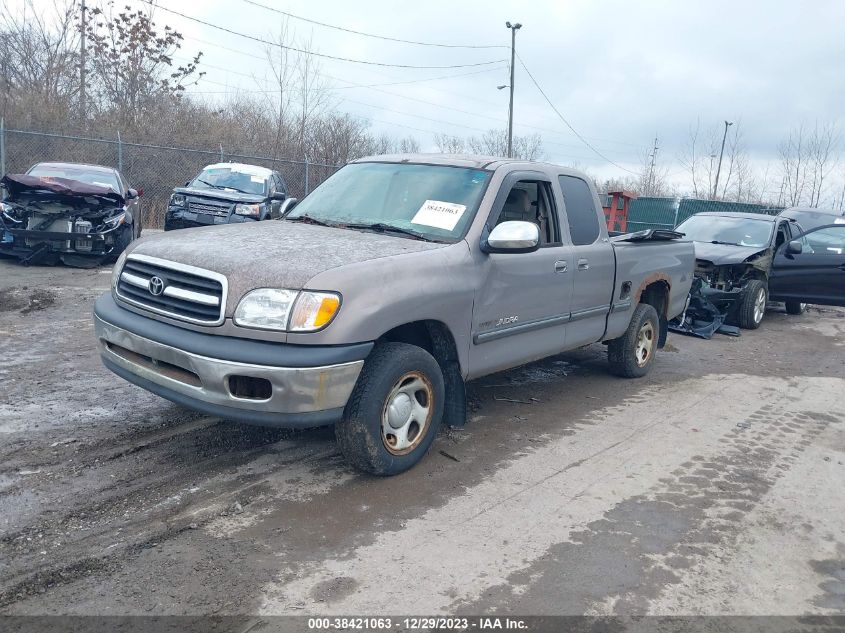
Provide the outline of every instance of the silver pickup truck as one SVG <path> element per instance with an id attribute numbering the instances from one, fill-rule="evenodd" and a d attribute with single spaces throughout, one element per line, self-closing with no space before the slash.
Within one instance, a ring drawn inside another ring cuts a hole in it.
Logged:
<path id="1" fill-rule="evenodd" d="M 599 341 L 607 344 L 610 370 L 626 378 L 645 375 L 666 338 L 668 320 L 683 312 L 694 269 L 693 243 L 677 241 L 680 234 L 651 232 L 609 238 L 594 186 L 582 173 L 550 164 L 493 158 L 420 154 L 364 158 L 349 164 L 321 185 L 280 221 L 232 226 L 213 226 L 146 238 L 133 243 L 114 268 L 111 292 L 99 298 L 94 310 L 95 332 L 104 364 L 119 376 L 173 402 L 223 418 L 282 427 L 309 427 L 334 424 L 340 449 L 354 466 L 371 473 L 390 476 L 410 468 L 428 451 L 441 423 L 460 427 L 466 420 L 465 381 Z"/>

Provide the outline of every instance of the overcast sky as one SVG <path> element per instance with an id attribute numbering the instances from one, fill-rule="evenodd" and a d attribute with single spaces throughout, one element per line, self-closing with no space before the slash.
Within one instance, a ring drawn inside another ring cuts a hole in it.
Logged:
<path id="1" fill-rule="evenodd" d="M 739 122 L 756 168 L 776 167 L 776 144 L 800 122 L 837 122 L 845 130 L 845 1 L 685 1 L 534 0 L 530 2 L 429 0 L 415 2 L 379 0 L 255 0 L 260 3 L 321 22 L 395 38 L 448 44 L 509 46 L 510 36 L 505 20 L 523 23 L 517 37 L 517 52 L 564 117 L 606 157 L 627 169 L 638 170 L 643 151 L 659 136 L 659 159 L 681 185 L 685 177 L 678 159 L 691 125 L 718 126 L 726 119 Z M 341 110 L 370 119 L 374 131 L 418 138 L 424 150 L 433 150 L 434 131 L 466 136 L 507 124 L 507 92 L 496 87 L 507 82 L 508 48 L 477 49 L 441 48 L 396 43 L 346 33 L 288 18 L 288 30 L 296 39 L 311 38 L 313 50 L 325 54 L 394 64 L 444 66 L 503 60 L 489 66 L 431 70 L 376 67 L 323 59 L 319 63 Z M 267 90 L 269 75 L 262 44 L 158 10 L 155 21 L 173 26 L 185 35 L 184 57 L 202 50 L 206 80 L 192 90 L 214 100 L 223 92 Z M 577 139 L 554 114 L 517 62 L 515 108 L 515 134 L 542 133 L 545 159 L 566 164 L 577 163 L 598 177 L 624 174 Z M 159 4 L 217 25 L 259 37 L 268 37 L 279 31 L 285 17 L 241 0 L 157 0 Z M 459 74 L 454 78 L 376 88 L 351 87 L 351 83 L 371 85 L 431 78 Z"/>

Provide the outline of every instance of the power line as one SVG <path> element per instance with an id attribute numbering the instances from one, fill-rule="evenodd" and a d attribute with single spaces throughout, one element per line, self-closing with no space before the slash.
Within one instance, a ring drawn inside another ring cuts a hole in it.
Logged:
<path id="1" fill-rule="evenodd" d="M 243 33 L 196 18 L 158 4 L 152 0 L 141 0 L 151 6 L 214 29 L 267 45 L 272 46 L 302 54 L 334 60 L 373 66 L 388 67 L 408 69 L 441 69 L 464 68 L 483 66 L 501 63 L 507 60 L 497 60 L 464 64 L 440 65 L 407 65 L 354 59 L 314 52 L 286 45 Z"/>
<path id="2" fill-rule="evenodd" d="M 639 175 L 637 173 L 624 167 L 613 161 L 603 154 L 585 139 L 566 119 L 557 109 L 528 69 L 521 57 L 517 56 L 523 68 L 537 89 L 552 109 L 563 122 L 572 132 L 578 138 L 589 148 L 596 154 L 611 164 L 622 170 L 635 175 Z"/>
<path id="3" fill-rule="evenodd" d="M 324 27 L 348 33 L 366 37 L 399 43 L 433 47 L 448 48 L 475 49 L 484 49 L 507 48 L 505 45 L 468 45 L 436 43 L 408 40 L 386 36 L 363 32 L 318 21 L 300 16 L 255 2 L 254 0 L 242 0 L 248 4 L 298 20 Z"/>
<path id="4" fill-rule="evenodd" d="M 319 73 L 323 77 L 351 84 L 347 86 L 329 88 L 333 90 L 363 88 L 376 88 L 384 86 L 420 83 L 430 81 L 453 78 L 502 70 L 502 67 L 449 75 L 445 75 L 433 78 L 373 84 L 358 84 Z M 267 62 L 267 57 L 234 48 L 224 46 L 216 42 L 212 42 L 191 36 L 185 36 L 184 38 L 220 49 Z M 433 91 L 447 93 L 451 96 L 458 96 L 475 101 L 491 107 L 498 107 L 498 105 L 473 96 L 432 87 Z M 567 134 L 561 131 L 523 123 L 514 123 L 521 128 L 533 129 L 543 132 L 561 135 Z M 642 147 L 637 144 L 610 139 L 606 139 L 595 137 L 585 137 L 601 142 L 638 148 Z M 190 94 L 226 94 L 226 91 L 210 91 L 192 90 Z M 277 92 L 279 90 L 243 90 L 239 92 L 262 94 Z M 255 76 L 217 67 L 222 70 L 252 78 Z M 390 92 L 381 91 L 402 98 L 420 101 L 421 100 Z M 544 143 L 564 147 L 576 147 L 574 146 L 551 142 L 544 139 Z M 457 110 L 452 108 L 431 102 L 422 102 L 448 109 Z M 201 62 L 211 68 L 216 68 L 208 63 Z M 387 76 L 372 69 L 371 72 Z"/>

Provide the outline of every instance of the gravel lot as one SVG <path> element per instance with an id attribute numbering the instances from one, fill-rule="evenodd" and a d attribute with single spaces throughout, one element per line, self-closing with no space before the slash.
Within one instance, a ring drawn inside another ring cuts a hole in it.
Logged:
<path id="1" fill-rule="evenodd" d="M 239 425 L 192 413 L 124 382 L 103 369 L 95 351 L 91 323 L 92 301 L 109 286 L 109 269 L 28 268 L 0 260 L 0 612 L 8 614 L 419 614 L 495 612 L 501 614 L 845 614 L 845 309 L 815 309 L 793 318 L 774 305 L 759 331 L 705 341 L 672 335 L 651 376 L 632 382 L 606 373 L 604 348 L 598 345 L 471 383 L 472 420 L 464 430 L 444 432 L 420 467 L 392 479 L 374 479 L 349 470 L 336 450 L 331 430 L 284 432 Z"/>

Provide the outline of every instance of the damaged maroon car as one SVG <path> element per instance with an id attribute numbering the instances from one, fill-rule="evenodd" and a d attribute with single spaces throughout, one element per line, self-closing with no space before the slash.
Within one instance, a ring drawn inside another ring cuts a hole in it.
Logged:
<path id="1" fill-rule="evenodd" d="M 7 174 L 0 183 L 4 191 L 0 209 L 0 254 L 16 256 L 22 263 L 63 264 L 81 267 L 91 267 L 116 259 L 141 232 L 139 192 L 128 187 L 124 178 L 115 170 L 107 167 L 61 163 L 43 163 L 33 167 L 27 174 Z"/>

